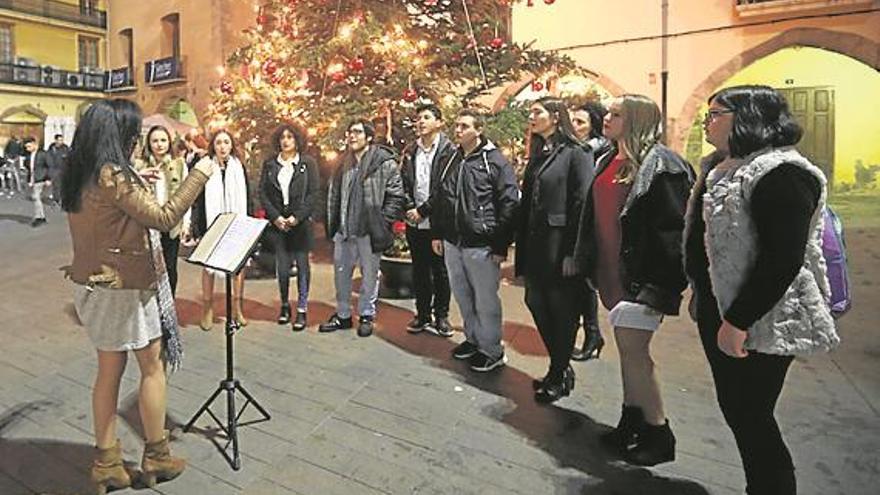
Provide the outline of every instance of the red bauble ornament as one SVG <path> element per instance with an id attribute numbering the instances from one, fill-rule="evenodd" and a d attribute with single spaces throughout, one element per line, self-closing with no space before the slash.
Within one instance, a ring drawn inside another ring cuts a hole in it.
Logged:
<path id="1" fill-rule="evenodd" d="M 531 89 L 536 92 L 541 91 L 544 89 L 544 84 L 540 81 L 535 80 L 531 84 Z"/>
<path id="2" fill-rule="evenodd" d="M 363 70 L 365 66 L 365 63 L 363 59 L 358 57 L 350 60 L 348 66 L 351 70 L 355 72 L 359 72 Z"/>
<path id="3" fill-rule="evenodd" d="M 428 7 L 432 7 L 437 5 L 438 1 L 439 0 L 424 0 L 424 5 Z"/>
<path id="4" fill-rule="evenodd" d="M 463 59 L 463 58 L 461 54 L 459 53 L 453 53 L 450 58 L 450 61 L 456 64 L 462 63 Z"/>
<path id="5" fill-rule="evenodd" d="M 276 73 L 272 75 L 271 75 L 269 79 L 269 81 L 273 84 L 279 84 L 283 79 L 282 75 L 280 73 Z"/>
<path id="6" fill-rule="evenodd" d="M 347 76 L 346 75 L 343 71 L 338 71 L 340 72 L 335 72 L 330 75 L 332 81 L 339 83 L 345 80 Z"/>
<path id="7" fill-rule="evenodd" d="M 261 14 L 257 16 L 256 20 L 257 24 L 261 26 L 265 26 L 268 22 L 269 19 L 267 15 Z"/>
<path id="8" fill-rule="evenodd" d="M 419 98 L 419 94 L 415 89 L 409 88 L 403 92 L 402 96 L 403 100 L 409 103 L 415 102 Z"/>
<path id="9" fill-rule="evenodd" d="M 233 93 L 234 92 L 234 88 L 233 84 L 229 81 L 224 80 L 220 84 L 220 90 L 225 94 L 229 95 Z"/>
<path id="10" fill-rule="evenodd" d="M 263 72 L 269 76 L 274 75 L 278 69 L 277 63 L 272 60 L 267 60 L 262 66 Z"/>
<path id="11" fill-rule="evenodd" d="M 497 50 L 501 48 L 504 44 L 504 40 L 500 37 L 495 37 L 489 41 L 489 45 L 492 49 Z"/>

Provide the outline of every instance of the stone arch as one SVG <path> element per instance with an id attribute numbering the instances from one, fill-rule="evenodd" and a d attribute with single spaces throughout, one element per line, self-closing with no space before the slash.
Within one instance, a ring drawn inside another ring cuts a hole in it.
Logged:
<path id="1" fill-rule="evenodd" d="M 20 113 L 26 113 L 34 116 L 44 122 L 48 116 L 48 114 L 35 106 L 28 104 L 8 108 L 0 114 L 0 122 L 4 121 L 8 117 Z"/>
<path id="2" fill-rule="evenodd" d="M 679 144 L 678 149 L 684 149 L 690 128 L 693 123 L 699 108 L 712 94 L 718 87 L 745 67 L 760 59 L 784 48 L 799 46 L 813 47 L 845 55 L 880 71 L 880 43 L 857 34 L 810 27 L 801 27 L 788 30 L 735 56 L 709 74 L 691 93 L 680 112 L 673 128 L 673 133 L 670 137 L 670 143 Z"/>
<path id="3" fill-rule="evenodd" d="M 508 102 L 512 98 L 522 91 L 528 85 L 534 81 L 536 75 L 528 73 L 524 77 L 517 81 L 508 85 L 494 103 L 491 110 L 494 113 L 500 111 Z M 611 79 L 604 75 L 591 70 L 586 70 L 586 77 L 593 80 L 596 84 L 604 88 L 614 96 L 618 96 L 625 93 L 624 89 Z"/>

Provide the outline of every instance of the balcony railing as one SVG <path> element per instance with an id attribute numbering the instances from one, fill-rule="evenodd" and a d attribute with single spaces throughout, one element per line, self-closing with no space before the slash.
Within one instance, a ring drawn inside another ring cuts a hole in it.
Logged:
<path id="1" fill-rule="evenodd" d="M 122 67 L 108 71 L 106 74 L 105 86 L 107 91 L 123 91 L 133 89 L 135 86 L 134 67 Z"/>
<path id="2" fill-rule="evenodd" d="M 172 57 L 168 57 L 160 59 L 152 60 L 145 63 L 144 72 L 144 81 L 148 84 L 159 84 L 177 81 L 184 79 L 183 62 L 182 58 Z"/>
<path id="3" fill-rule="evenodd" d="M 102 92 L 105 87 L 105 75 L 103 71 L 85 72 L 78 72 L 56 69 L 47 66 L 43 67 L 5 63 L 0 63 L 0 83 L 7 83 L 27 86 Z"/>
<path id="4" fill-rule="evenodd" d="M 51 0 L 0 0 L 0 8 L 44 17 L 103 28 L 107 28 L 107 19 L 106 12 L 98 9 L 84 9 L 77 5 Z"/>

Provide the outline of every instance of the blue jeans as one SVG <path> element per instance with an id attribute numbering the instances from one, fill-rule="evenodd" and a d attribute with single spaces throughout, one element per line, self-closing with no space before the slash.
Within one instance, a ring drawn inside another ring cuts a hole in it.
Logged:
<path id="1" fill-rule="evenodd" d="M 489 247 L 463 248 L 444 241 L 444 257 L 449 277 L 450 285 L 464 322 L 464 330 L 467 341 L 477 346 L 482 353 L 494 359 L 503 355 L 502 338 L 502 305 L 498 294 L 500 279 L 500 264 L 492 260 Z"/>
<path id="2" fill-rule="evenodd" d="M 352 280 L 355 264 L 359 266 L 362 278 L 359 296 L 358 310 L 360 316 L 374 316 L 376 312 L 376 304 L 379 286 L 379 264 L 381 253 L 373 253 L 369 236 L 344 239 L 338 233 L 334 238 L 334 278 L 336 293 L 336 314 L 341 318 L 349 318 L 351 314 L 351 302 Z"/>

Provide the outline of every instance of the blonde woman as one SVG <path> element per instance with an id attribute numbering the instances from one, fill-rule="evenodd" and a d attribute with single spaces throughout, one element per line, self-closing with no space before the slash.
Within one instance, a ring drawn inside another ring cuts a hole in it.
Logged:
<path id="1" fill-rule="evenodd" d="M 603 444 L 622 455 L 629 463 L 640 465 L 654 465 L 675 459 L 675 440 L 664 411 L 658 378 L 650 351 L 650 343 L 664 316 L 678 314 L 682 291 L 687 286 L 682 266 L 681 241 L 687 200 L 694 177 L 691 167 L 678 155 L 659 143 L 661 115 L 657 105 L 649 98 L 639 95 L 623 95 L 612 103 L 604 120 L 603 133 L 613 144 L 612 150 L 600 158 L 581 218 L 582 225 L 576 249 L 577 262 L 598 290 L 601 302 L 608 311 L 620 357 L 623 388 L 622 416 L 616 428 L 601 438 Z"/>
<path id="2" fill-rule="evenodd" d="M 171 151 L 171 135 L 165 126 L 157 125 L 150 128 L 146 136 L 142 159 L 135 161 L 135 168 L 143 175 L 153 177 L 156 181 L 153 185 L 154 194 L 159 205 L 165 204 L 181 185 L 187 176 L 187 167 L 183 158 L 179 157 L 173 157 Z M 172 293 L 176 293 L 178 276 L 177 271 L 177 259 L 181 237 L 185 238 L 189 235 L 190 211 L 188 210 L 183 219 L 168 232 L 162 232 L 161 241 L 164 259 L 170 282 Z"/>
<path id="3" fill-rule="evenodd" d="M 249 215 L 250 205 L 248 184 L 246 170 L 237 155 L 233 136 L 227 130 L 220 130 L 213 135 L 209 143 L 208 155 L 213 163 L 214 173 L 193 207 L 192 229 L 194 238 L 200 238 L 219 214 L 232 212 L 241 215 Z M 213 323 L 213 296 L 215 275 L 221 274 L 206 268 L 202 275 L 202 292 L 203 312 L 200 324 L 201 329 L 206 331 L 211 330 Z M 232 306 L 233 315 L 227 315 L 235 320 L 242 327 L 248 323 L 242 312 L 245 269 L 242 269 L 233 281 Z"/>

